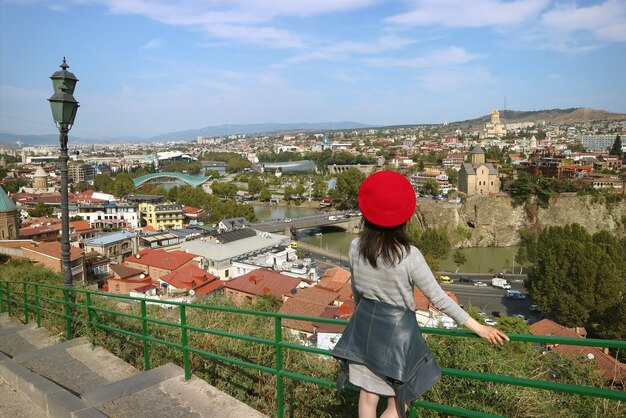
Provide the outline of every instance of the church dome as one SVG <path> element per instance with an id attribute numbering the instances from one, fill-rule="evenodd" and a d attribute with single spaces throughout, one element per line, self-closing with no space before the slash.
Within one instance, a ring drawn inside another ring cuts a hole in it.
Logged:
<path id="1" fill-rule="evenodd" d="M 494 109 L 491 114 L 495 116 L 500 114 L 499 113 L 497 110 L 497 109 L 494 108 Z"/>
<path id="2" fill-rule="evenodd" d="M 0 212 L 5 212 L 14 211 L 18 210 L 15 204 L 8 196 L 2 187 L 0 187 Z"/>
<path id="3" fill-rule="evenodd" d="M 34 177 L 48 177 L 48 175 L 45 171 L 40 165 L 36 170 L 34 174 Z"/>

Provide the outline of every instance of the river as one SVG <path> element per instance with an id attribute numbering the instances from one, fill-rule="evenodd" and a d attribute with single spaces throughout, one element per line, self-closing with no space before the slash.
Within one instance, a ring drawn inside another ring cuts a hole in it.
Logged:
<path id="1" fill-rule="evenodd" d="M 459 273 L 490 273 L 503 271 L 510 272 L 515 266 L 515 273 L 520 273 L 520 266 L 515 261 L 515 255 L 519 247 L 477 247 L 462 249 L 468 261 L 459 267 Z M 309 245 L 323 248 L 346 257 L 350 243 L 357 235 L 333 227 L 300 232 L 297 238 L 305 248 Z M 253 206 L 256 215 L 259 220 L 294 218 L 320 213 L 315 209 L 290 206 L 289 207 L 273 205 L 274 206 Z M 447 259 L 440 261 L 441 270 L 455 272 L 457 268 L 453 260 L 453 251 L 451 251 Z"/>

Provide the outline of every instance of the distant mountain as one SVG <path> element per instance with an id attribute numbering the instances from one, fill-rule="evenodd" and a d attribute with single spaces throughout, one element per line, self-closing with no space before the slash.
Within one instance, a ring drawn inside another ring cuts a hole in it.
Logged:
<path id="1" fill-rule="evenodd" d="M 622 113 L 614 113 L 603 110 L 599 110 L 587 108 L 569 108 L 567 109 L 555 109 L 535 111 L 527 111 L 499 110 L 501 123 L 508 123 L 546 121 L 546 123 L 560 123 L 589 122 L 603 120 L 626 120 L 626 114 Z M 475 119 L 456 122 L 454 124 L 472 125 L 479 124 L 484 124 L 490 120 L 490 114 Z"/>
<path id="2" fill-rule="evenodd" d="M 210 137 L 227 135 L 248 134 L 257 134 L 283 132 L 297 131 L 328 130 L 339 130 L 367 128 L 373 126 L 355 122 L 343 121 L 345 122 L 302 123 L 274 123 L 252 124 L 227 124 L 215 126 L 209 126 L 204 128 L 187 130 L 159 135 L 148 139 L 148 141 L 158 141 L 184 139 L 194 140 L 199 136 Z"/>

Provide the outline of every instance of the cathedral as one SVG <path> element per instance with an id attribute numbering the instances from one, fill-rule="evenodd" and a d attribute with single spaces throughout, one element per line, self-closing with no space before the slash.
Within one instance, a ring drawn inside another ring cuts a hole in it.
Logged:
<path id="1" fill-rule="evenodd" d="M 2 187 L 0 187 L 0 240 L 14 239 L 18 239 L 18 231 L 17 208 L 15 204 L 7 195 Z"/>
<path id="2" fill-rule="evenodd" d="M 469 196 L 477 194 L 486 194 L 499 192 L 500 188 L 500 181 L 498 175 L 498 170 L 490 163 L 485 163 L 485 154 L 481 147 L 477 145 L 471 152 L 471 163 L 467 162 L 463 163 L 459 172 L 458 179 L 458 190 Z"/>

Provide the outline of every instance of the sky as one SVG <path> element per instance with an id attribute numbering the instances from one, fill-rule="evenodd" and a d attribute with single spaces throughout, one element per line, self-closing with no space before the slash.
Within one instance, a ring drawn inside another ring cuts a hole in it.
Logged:
<path id="1" fill-rule="evenodd" d="M 53 93 L 49 76 L 57 70 L 64 56 L 79 81 L 73 96 L 81 103 L 71 135 L 100 140 L 135 136 L 146 137 L 188 129 L 225 124 L 350 121 L 379 126 L 402 124 L 439 123 L 470 119 L 490 113 L 493 108 L 517 110 L 586 107 L 626 113 L 626 0 L 565 1 L 543 0 L 0 0 L 0 130 L 21 134 L 57 133 L 47 100 Z"/>

